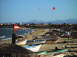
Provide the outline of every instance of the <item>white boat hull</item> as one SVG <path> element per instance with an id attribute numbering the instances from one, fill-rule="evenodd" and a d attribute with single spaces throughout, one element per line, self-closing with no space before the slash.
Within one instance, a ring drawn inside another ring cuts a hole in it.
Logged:
<path id="1" fill-rule="evenodd" d="M 42 45 L 39 45 L 35 46 L 24 46 L 25 48 L 29 50 L 34 52 L 38 52 L 40 48 Z"/>

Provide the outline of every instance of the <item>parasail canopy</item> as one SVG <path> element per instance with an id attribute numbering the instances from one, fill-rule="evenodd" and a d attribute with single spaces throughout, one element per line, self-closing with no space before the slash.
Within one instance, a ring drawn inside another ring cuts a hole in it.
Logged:
<path id="1" fill-rule="evenodd" d="M 56 8 L 54 7 L 50 8 L 53 10 L 56 10 Z"/>

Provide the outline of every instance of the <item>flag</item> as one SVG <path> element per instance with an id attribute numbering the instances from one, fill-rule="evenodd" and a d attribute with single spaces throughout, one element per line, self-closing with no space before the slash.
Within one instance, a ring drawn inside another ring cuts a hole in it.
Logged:
<path id="1" fill-rule="evenodd" d="M 13 26 L 14 32 L 20 29 L 21 27 L 19 25 L 15 24 Z"/>

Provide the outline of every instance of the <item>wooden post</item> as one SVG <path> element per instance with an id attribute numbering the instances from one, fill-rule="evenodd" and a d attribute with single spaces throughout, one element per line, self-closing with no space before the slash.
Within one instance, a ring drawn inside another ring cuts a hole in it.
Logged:
<path id="1" fill-rule="evenodd" d="M 16 37 L 16 35 L 14 31 L 14 23 L 13 25 L 12 28 L 13 26 L 12 37 L 12 44 L 15 45 Z"/>

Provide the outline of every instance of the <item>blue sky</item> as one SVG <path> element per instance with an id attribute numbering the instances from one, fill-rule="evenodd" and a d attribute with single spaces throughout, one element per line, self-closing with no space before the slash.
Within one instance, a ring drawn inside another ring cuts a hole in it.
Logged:
<path id="1" fill-rule="evenodd" d="M 0 23 L 11 22 L 38 22 L 36 21 L 41 22 L 51 22 L 56 20 L 60 20 L 71 19 L 69 18 L 73 19 L 77 19 L 77 0 L 0 0 Z M 52 10 L 53 7 L 57 8 L 54 10 Z"/>

